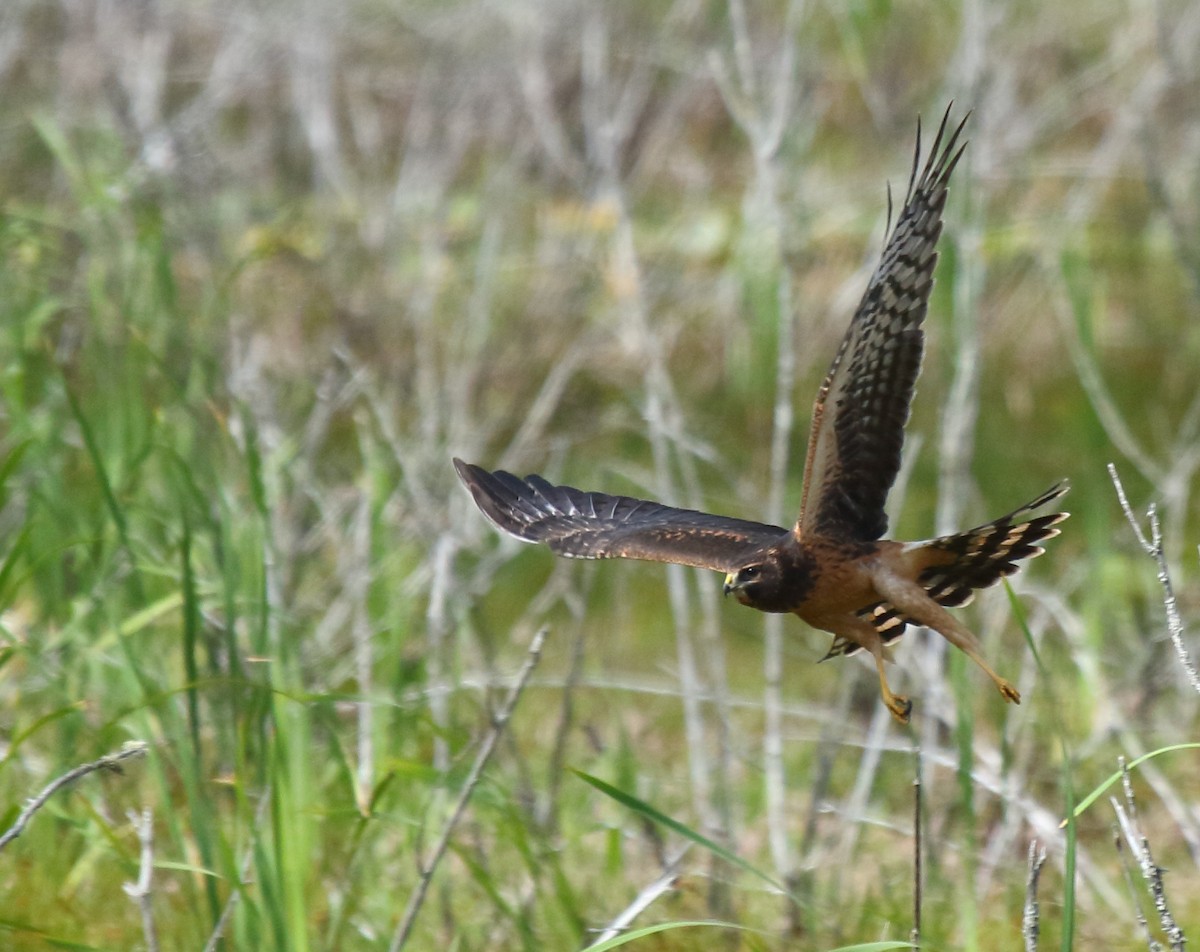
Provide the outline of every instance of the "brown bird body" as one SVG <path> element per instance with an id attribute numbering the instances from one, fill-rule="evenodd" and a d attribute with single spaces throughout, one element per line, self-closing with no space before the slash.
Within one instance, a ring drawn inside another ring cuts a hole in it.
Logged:
<path id="1" fill-rule="evenodd" d="M 984 661 L 977 638 L 945 608 L 966 605 L 975 592 L 1018 570 L 1020 561 L 1042 553 L 1037 543 L 1057 535 L 1065 513 L 1023 518 L 1067 492 L 1065 482 L 1004 517 L 965 532 L 919 543 L 882 540 L 887 524 L 884 505 L 899 468 L 903 437 L 923 350 L 923 330 L 949 178 L 963 151 L 957 144 L 963 123 L 946 136 L 948 111 L 922 170 L 920 130 L 905 205 L 816 399 L 807 454 L 800 514 L 792 529 L 666 506 L 649 501 L 555 486 L 535 474 L 522 479 L 504 471 L 491 472 L 455 459 L 456 470 L 482 511 L 500 528 L 526 541 L 546 543 L 557 554 L 586 558 L 630 558 L 690 565 L 726 572 L 725 593 L 760 611 L 793 613 L 812 626 L 835 635 L 828 657 L 866 649 L 875 658 L 883 701 L 900 722 L 908 721 L 911 703 L 890 690 L 884 668 L 888 648 L 910 624 L 932 628 L 978 663 L 1008 701 L 1019 702 L 1019 692 Z"/>

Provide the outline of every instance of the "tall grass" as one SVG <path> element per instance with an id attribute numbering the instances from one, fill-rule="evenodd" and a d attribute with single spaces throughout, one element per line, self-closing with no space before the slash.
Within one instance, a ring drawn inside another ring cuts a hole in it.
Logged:
<path id="1" fill-rule="evenodd" d="M 1126 948 L 1143 941 L 1102 802 L 1058 823 L 1126 759 L 1178 746 L 1131 769 L 1139 816 L 1179 924 L 1199 922 L 1195 696 L 1169 645 L 1155 572 L 1121 517 L 1104 464 L 1118 462 L 1135 508 L 1156 499 L 1181 617 L 1194 618 L 1197 328 L 1196 110 L 1200 17 L 1194 4 L 910 8 L 875 4 L 236 4 L 14 3 L 0 13 L 0 411 L 0 831 L 51 781 L 140 740 L 148 756 L 59 788 L 0 853 L 0 944 L 6 947 L 311 949 L 582 948 L 598 939 L 639 949 L 904 947 L 913 926 L 913 774 L 919 745 L 924 793 L 922 943 L 927 948 L 1011 949 L 1021 941 L 1029 840 L 1049 851 L 1039 882 L 1041 948 Z M 891 523 L 897 538 L 918 538 L 1006 510 L 1063 475 L 1073 480 L 1067 531 L 1014 587 L 1022 619 L 999 592 L 964 613 L 1026 701 L 1009 707 L 937 640 L 907 636 L 893 678 L 916 702 L 913 730 L 898 730 L 878 703 L 873 671 L 850 661 L 816 666 L 824 637 L 720 602 L 713 578 L 641 565 L 573 565 L 495 537 L 454 482 L 450 455 L 734 514 L 786 521 L 796 505 L 809 402 L 881 247 L 887 180 L 903 188 L 917 114 L 936 115 L 950 98 L 972 113 L 967 163 L 956 173 L 929 329 L 930 342 Z M 545 628 L 544 657 L 515 692 L 529 646 Z"/>

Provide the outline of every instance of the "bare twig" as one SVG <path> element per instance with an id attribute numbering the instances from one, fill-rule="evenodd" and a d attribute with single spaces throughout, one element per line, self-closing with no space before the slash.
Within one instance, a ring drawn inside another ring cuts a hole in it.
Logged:
<path id="1" fill-rule="evenodd" d="M 800 20 L 803 4 L 794 0 L 788 7 L 781 44 L 764 90 L 755 68 L 764 58 L 754 52 L 745 8 L 741 0 L 729 0 L 727 7 L 733 48 L 733 70 L 715 50 L 710 57 L 710 67 L 728 112 L 747 137 L 753 148 L 755 175 L 745 201 L 747 232 L 766 235 L 766 247 L 777 284 L 777 323 L 776 372 L 770 464 L 770 479 L 766 517 L 770 522 L 782 522 L 794 424 L 793 395 L 797 373 L 795 346 L 796 317 L 790 276 L 783 264 L 784 213 L 782 208 L 779 157 L 780 146 L 793 111 L 795 76 L 795 23 Z M 770 615 L 764 622 L 764 724 L 763 751 L 768 837 L 775 868 L 785 881 L 793 875 L 796 861 L 788 832 L 783 744 L 783 619 Z"/>
<path id="2" fill-rule="evenodd" d="M 145 808 L 140 814 L 130 810 L 128 817 L 139 839 L 140 849 L 139 876 L 136 882 L 124 884 L 123 888 L 138 907 L 142 920 L 144 937 L 147 952 L 157 952 L 159 947 L 153 915 L 153 906 L 151 900 L 151 891 L 153 872 L 153 816 L 150 808 Z"/>
<path id="3" fill-rule="evenodd" d="M 659 898 L 674 887 L 679 875 L 679 867 L 691 844 L 684 844 L 675 855 L 667 860 L 663 873 L 642 889 L 629 905 L 618 914 L 587 948 L 600 944 L 614 938 L 629 926 L 636 918 Z"/>
<path id="4" fill-rule="evenodd" d="M 862 822 L 867 816 L 871 794 L 878 776 L 882 756 L 887 747 L 893 721 L 889 711 L 881 705 L 875 705 L 859 761 L 854 784 L 844 802 L 843 813 L 852 822 L 846 823 L 835 855 L 848 858 L 854 856 L 862 830 Z"/>
<path id="5" fill-rule="evenodd" d="M 1133 463 L 1146 479 L 1156 485 L 1160 485 L 1165 476 L 1164 466 L 1155 461 L 1139 442 L 1132 429 L 1123 416 L 1101 372 L 1093 355 L 1086 350 L 1075 333 L 1066 336 L 1079 380 L 1108 438 L 1124 457 Z"/>
<path id="6" fill-rule="evenodd" d="M 571 652 L 568 670 L 562 686 L 559 720 L 546 775 L 544 806 L 537 817 L 550 836 L 558 834 L 560 789 L 567 755 L 568 744 L 575 722 L 576 693 L 584 672 L 585 640 L 582 622 L 587 600 L 576 590 L 570 590 L 563 599 L 574 617 Z"/>
<path id="7" fill-rule="evenodd" d="M 426 654 L 430 683 L 436 687 L 446 683 L 450 649 L 448 642 L 449 623 L 447 614 L 449 594 L 453 586 L 452 574 L 457 542 L 448 534 L 443 536 L 435 543 L 430 560 L 432 574 L 427 611 L 427 625 L 429 648 Z M 441 774 L 449 771 L 449 750 L 445 739 L 449 718 L 448 701 L 442 692 L 436 692 L 430 696 L 431 716 L 438 729 L 435 735 L 433 750 L 433 765 Z"/>
<path id="8" fill-rule="evenodd" d="M 1125 760 L 1122 756 L 1119 761 L 1122 772 L 1125 803 L 1121 804 L 1115 797 L 1110 799 L 1123 835 L 1138 864 L 1151 896 L 1163 932 L 1173 952 L 1183 952 L 1186 941 L 1183 931 L 1176 922 L 1168 906 L 1163 879 L 1163 870 L 1153 860 L 1148 839 L 1137 826 L 1136 807 L 1132 786 Z"/>
<path id="9" fill-rule="evenodd" d="M 122 772 L 121 763 L 126 760 L 144 755 L 149 747 L 143 740 L 128 741 L 118 752 L 104 756 L 95 761 L 78 766 L 52 781 L 36 796 L 27 802 L 14 823 L 0 838 L 0 851 L 22 834 L 35 813 L 43 807 L 55 792 L 92 772 L 106 770 L 118 773 Z"/>
<path id="10" fill-rule="evenodd" d="M 1114 464 L 1108 463 L 1108 470 L 1123 511 L 1142 548 L 1156 563 L 1158 580 L 1163 590 L 1163 600 L 1169 635 L 1178 658 L 1194 690 L 1200 695 L 1200 676 L 1183 639 L 1184 626 L 1177 604 L 1164 552 L 1162 535 L 1156 507 L 1153 503 L 1146 509 L 1150 527 L 1150 539 L 1147 538 L 1128 500 Z"/>
<path id="11" fill-rule="evenodd" d="M 485 736 L 460 792 L 430 857 L 421 870 L 417 884 L 412 893 L 389 947 L 390 952 L 398 952 L 407 942 L 435 872 L 449 845 L 450 840 L 485 769 L 514 712 L 516 705 L 531 674 L 539 660 L 548 629 L 543 628 L 534 635 L 524 662 L 501 708 L 493 715 L 491 728 Z"/>
<path id="12" fill-rule="evenodd" d="M 1139 930 L 1142 934 L 1149 952 L 1161 952 L 1162 946 L 1152 935 L 1148 921 L 1143 911 L 1136 884 L 1128 861 L 1127 854 L 1122 844 L 1122 834 L 1118 823 L 1113 823 L 1113 834 L 1114 846 L 1120 858 L 1126 886 L 1131 904 Z"/>
<path id="13" fill-rule="evenodd" d="M 1046 860 L 1046 850 L 1035 838 L 1030 841 L 1028 855 L 1028 865 L 1026 895 L 1022 923 L 1022 930 L 1025 952 L 1037 952 L 1040 924 L 1038 894 L 1038 886 L 1041 870 Z"/>
<path id="14" fill-rule="evenodd" d="M 621 83 L 611 73 L 608 31 L 599 16 L 587 19 L 584 29 L 582 71 L 585 89 L 581 106 L 590 159 L 598 174 L 601 196 L 617 215 L 610 246 L 617 309 L 623 338 L 643 356 L 644 414 L 656 481 L 666 502 L 674 503 L 678 495 L 673 469 L 682 469 L 685 483 L 690 483 L 688 457 L 680 448 L 685 424 L 684 413 L 668 368 L 664 340 L 651 326 L 644 277 L 620 161 L 620 149 L 629 132 L 630 112 L 611 104 L 640 102 L 648 78 L 640 67 Z M 704 710 L 699 699 L 704 689 L 694 635 L 693 602 L 688 593 L 688 575 L 680 565 L 666 565 L 667 593 L 675 630 L 685 730 L 695 810 L 714 839 L 726 843 L 732 842 L 732 797 L 728 789 L 733 766 L 727 731 L 727 675 L 723 667 L 724 654 L 716 643 L 716 628 L 711 623 L 705 627 L 710 636 L 708 657 L 711 689 L 719 731 L 715 747 L 718 765 L 714 770 Z M 728 905 L 726 877 L 716 873 L 724 861 L 714 854 L 709 905 L 721 915 Z M 708 587 L 710 606 L 715 589 Z"/>
<path id="15" fill-rule="evenodd" d="M 1141 762 L 1138 767 L 1139 776 L 1145 781 L 1177 827 L 1180 836 L 1186 845 L 1193 862 L 1200 864 L 1200 815 L 1197 815 L 1187 795 L 1177 790 L 1171 778 L 1163 773 L 1153 760 Z M 1117 738 L 1127 757 L 1131 759 L 1139 759 L 1149 752 L 1143 736 L 1126 723 L 1119 731 Z"/>
<path id="16" fill-rule="evenodd" d="M 913 945 L 919 945 L 921 932 L 922 890 L 922 819 L 923 801 L 921 748 L 917 746 L 914 750 L 914 766 L 915 774 L 913 783 L 914 797 L 913 841 L 914 863 L 913 925 L 910 940 Z"/>

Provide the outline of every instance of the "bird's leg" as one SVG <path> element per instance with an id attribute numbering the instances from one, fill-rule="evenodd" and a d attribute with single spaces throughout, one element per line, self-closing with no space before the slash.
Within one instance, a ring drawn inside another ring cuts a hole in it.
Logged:
<path id="1" fill-rule="evenodd" d="M 882 642 L 877 639 L 877 644 L 871 648 L 871 652 L 875 659 L 880 683 L 880 689 L 882 700 L 897 721 L 904 725 L 909 722 L 912 705 L 911 700 L 904 696 L 893 694 L 888 684 L 884 667 L 885 659 Z"/>
<path id="2" fill-rule="evenodd" d="M 853 642 L 871 653 L 875 661 L 879 678 L 881 698 L 896 720 L 903 724 L 908 724 L 912 706 L 910 698 L 892 693 L 888 683 L 885 670 L 885 662 L 891 660 L 889 648 L 885 645 L 881 636 L 871 624 L 853 615 L 816 620 L 815 626 L 831 632 Z"/>
<path id="3" fill-rule="evenodd" d="M 930 625 L 953 644 L 958 647 L 988 675 L 1006 701 L 1019 704 L 1021 699 L 1019 691 L 1008 681 L 993 670 L 976 647 L 968 642 L 961 642 L 953 629 L 945 629 L 936 625 Z M 972 635 L 971 642 L 977 641 Z"/>
<path id="4" fill-rule="evenodd" d="M 962 651 L 988 675 L 1007 702 L 1020 703 L 1020 693 L 1010 682 L 996 673 L 983 657 L 981 647 L 975 635 L 971 632 L 944 608 L 929 597 L 921 586 L 891 572 L 886 572 L 875 578 L 876 588 L 894 605 L 917 624 L 933 629 Z"/>

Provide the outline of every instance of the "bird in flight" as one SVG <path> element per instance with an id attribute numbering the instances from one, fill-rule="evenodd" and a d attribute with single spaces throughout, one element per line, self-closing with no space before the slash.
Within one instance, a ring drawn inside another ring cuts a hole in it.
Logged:
<path id="1" fill-rule="evenodd" d="M 899 722 L 908 723 L 912 702 L 890 690 L 884 666 L 890 647 L 910 625 L 933 629 L 979 664 L 1007 701 L 1020 702 L 1019 691 L 986 663 L 978 638 L 946 608 L 967 605 L 974 592 L 1018 571 L 1020 562 L 1043 553 L 1038 543 L 1057 535 L 1067 512 L 1030 516 L 1066 493 L 1065 481 L 1005 516 L 962 533 L 916 542 L 886 541 L 885 500 L 900 467 L 902 442 L 924 347 L 923 332 L 949 180 L 966 146 L 958 144 L 966 119 L 948 132 L 949 109 L 922 167 L 920 123 L 905 204 L 815 400 L 806 458 L 799 517 L 791 529 L 549 483 L 537 474 L 522 479 L 503 470 L 492 472 L 454 458 L 455 469 L 482 512 L 501 529 L 524 541 L 546 543 L 556 554 L 579 558 L 626 558 L 687 565 L 725 572 L 724 593 L 759 611 L 792 614 L 835 637 L 826 658 L 868 650 L 875 660 L 883 702 Z"/>

